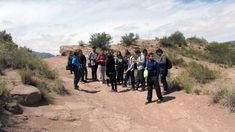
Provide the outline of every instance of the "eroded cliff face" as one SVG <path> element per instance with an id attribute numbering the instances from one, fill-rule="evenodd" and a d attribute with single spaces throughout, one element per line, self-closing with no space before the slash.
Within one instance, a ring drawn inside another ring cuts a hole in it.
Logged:
<path id="1" fill-rule="evenodd" d="M 60 47 L 60 51 L 59 51 L 62 56 L 66 56 L 69 55 L 69 54 L 72 50 L 73 52 L 79 49 L 81 49 L 82 50 L 84 54 L 88 54 L 91 50 L 92 48 L 88 45 L 83 46 L 75 45 L 70 45 L 68 46 L 62 46 Z"/>

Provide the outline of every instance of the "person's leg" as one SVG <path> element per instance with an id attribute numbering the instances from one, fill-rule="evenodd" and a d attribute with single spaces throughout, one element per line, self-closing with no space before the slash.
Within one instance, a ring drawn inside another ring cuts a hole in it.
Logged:
<path id="1" fill-rule="evenodd" d="M 121 78 L 121 70 L 119 68 L 117 71 L 117 83 L 120 84 Z"/>
<path id="2" fill-rule="evenodd" d="M 98 65 L 95 65 L 94 78 L 96 81 L 97 79 L 97 71 Z"/>
<path id="3" fill-rule="evenodd" d="M 117 92 L 117 82 L 116 77 L 115 75 L 113 79 L 114 87 L 114 91 Z"/>
<path id="4" fill-rule="evenodd" d="M 84 82 L 84 80 L 85 74 L 84 76 L 85 72 L 84 74 L 84 69 L 83 66 L 80 70 L 81 76 L 81 81 Z"/>
<path id="5" fill-rule="evenodd" d="M 149 77 L 147 80 L 148 89 L 146 90 L 148 90 L 147 95 L 147 101 L 149 104 L 152 100 L 152 92 L 153 86 L 151 78 Z"/>
<path id="6" fill-rule="evenodd" d="M 162 100 L 163 98 L 161 92 L 159 81 L 159 80 L 157 76 L 152 78 L 154 80 L 152 80 L 154 84 L 154 88 L 156 91 L 157 96 L 159 100 Z"/>
<path id="7" fill-rule="evenodd" d="M 101 65 L 98 65 L 98 72 L 99 78 L 98 78 L 101 83 L 102 80 L 102 76 Z"/>
<path id="8" fill-rule="evenodd" d="M 95 67 L 93 65 L 91 68 L 92 73 L 91 71 L 92 76 L 92 80 L 96 79 L 95 78 Z"/>
<path id="9" fill-rule="evenodd" d="M 144 69 L 141 70 L 140 81 L 141 79 L 141 83 L 142 87 L 141 85 L 143 91 L 145 88 L 145 82 L 144 73 Z"/>
<path id="10" fill-rule="evenodd" d="M 110 82 L 111 84 L 112 90 L 114 90 L 114 86 L 113 77 L 112 76 L 108 77 L 110 78 Z"/>
<path id="11" fill-rule="evenodd" d="M 124 82 L 123 85 L 124 86 L 126 87 L 127 86 L 127 82 L 130 76 L 130 71 L 128 71 L 125 76 Z"/>
<path id="12" fill-rule="evenodd" d="M 88 71 L 87 72 L 87 67 L 85 67 L 84 69 L 85 77 L 86 82 L 87 81 Z"/>
<path id="13" fill-rule="evenodd" d="M 167 74 L 162 74 L 160 75 L 161 79 L 161 83 L 163 84 L 164 90 L 164 91 L 168 91 L 168 86 L 166 78 Z"/>
<path id="14" fill-rule="evenodd" d="M 79 79 L 80 81 L 80 76 L 79 69 L 77 68 L 75 69 L 74 70 L 74 88 L 76 89 L 80 88 L 78 86 Z"/>
<path id="15" fill-rule="evenodd" d="M 131 81 L 132 89 L 135 89 L 135 75 L 134 77 L 135 70 L 134 70 L 132 71 L 131 72 L 131 76 L 130 74 L 131 78 Z"/>
<path id="16" fill-rule="evenodd" d="M 138 90 L 139 86 L 139 85 L 141 82 L 140 78 L 141 74 L 141 70 L 137 70 L 136 83 L 136 90 Z"/>
<path id="17" fill-rule="evenodd" d="M 120 77 L 122 78 L 120 79 L 122 84 L 123 84 L 124 78 L 124 68 L 122 68 Z"/>
<path id="18" fill-rule="evenodd" d="M 105 71 L 106 73 L 105 68 L 107 67 L 103 66 L 102 67 L 101 69 L 102 73 L 102 83 L 105 83 L 105 75 L 106 77 Z"/>

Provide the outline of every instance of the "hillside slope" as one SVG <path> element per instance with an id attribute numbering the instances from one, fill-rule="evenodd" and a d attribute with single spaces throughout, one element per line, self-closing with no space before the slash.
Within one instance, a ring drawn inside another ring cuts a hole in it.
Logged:
<path id="1" fill-rule="evenodd" d="M 129 89 L 118 87 L 119 93 L 110 93 L 111 88 L 96 82 L 90 82 L 86 84 L 81 84 L 81 91 L 76 91 L 72 89 L 72 84 L 73 76 L 69 72 L 64 70 L 66 63 L 66 57 L 54 57 L 46 60 L 51 68 L 58 70 L 61 78 L 66 84 L 67 88 L 71 89 L 71 96 L 67 96 L 63 97 L 54 95 L 51 104 L 35 107 L 24 107 L 25 111 L 24 115 L 28 117 L 28 120 L 23 123 L 17 125 L 17 127 L 10 129 L 13 131 L 51 131 L 62 132 L 66 131 L 71 132 L 83 131 L 106 132 L 112 131 L 133 132 L 151 131 L 170 132 L 177 132 L 200 131 L 207 132 L 211 131 L 226 132 L 234 132 L 235 130 L 234 124 L 235 120 L 235 114 L 229 112 L 229 110 L 219 105 L 212 105 L 210 97 L 187 94 L 181 91 L 172 93 L 166 96 L 165 97 L 165 102 L 161 104 L 154 103 L 147 105 L 144 104 L 146 97 L 146 92 L 133 91 L 129 91 Z M 156 95 L 154 94 L 154 99 L 156 99 Z"/>

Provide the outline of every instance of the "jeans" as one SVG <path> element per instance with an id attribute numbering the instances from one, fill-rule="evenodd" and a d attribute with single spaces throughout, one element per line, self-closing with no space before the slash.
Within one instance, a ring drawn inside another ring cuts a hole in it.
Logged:
<path id="1" fill-rule="evenodd" d="M 106 70 L 105 72 L 106 67 L 101 65 L 98 65 L 99 79 L 100 82 L 101 80 L 104 84 L 105 80 L 105 76 Z"/>
<path id="2" fill-rule="evenodd" d="M 97 78 L 97 65 L 93 65 L 92 67 L 91 65 L 92 76 L 92 80 L 96 80 Z"/>
<path id="3" fill-rule="evenodd" d="M 118 84 L 123 83 L 124 78 L 123 80 L 123 78 L 124 70 L 125 69 L 121 68 L 117 70 L 117 83 L 120 83 Z"/>
<path id="4" fill-rule="evenodd" d="M 163 97 L 162 96 L 160 87 L 159 82 L 158 76 L 151 76 L 153 77 L 148 77 L 147 79 L 148 91 L 147 95 L 147 99 L 150 103 L 152 100 L 152 92 L 154 88 L 156 90 L 156 92 L 158 99 L 162 100 Z"/>
<path id="5" fill-rule="evenodd" d="M 81 77 L 81 73 L 80 68 L 74 68 L 73 72 L 74 70 L 74 88 L 77 88 L 78 86 L 79 81 Z"/>
<path id="6" fill-rule="evenodd" d="M 109 75 L 109 80 L 111 84 L 112 88 L 113 91 L 117 91 L 117 84 L 116 79 L 116 75 L 115 74 L 113 75 Z"/>
<path id="7" fill-rule="evenodd" d="M 137 83 L 136 88 L 138 89 L 140 83 L 143 90 L 145 87 L 145 82 L 144 73 L 144 69 L 141 70 L 138 70 L 137 73 L 137 78 L 136 76 Z"/>
<path id="8" fill-rule="evenodd" d="M 169 90 L 168 89 L 168 84 L 166 79 L 167 75 L 168 74 L 160 74 L 161 83 L 163 84 L 164 90 L 165 91 Z"/>
<path id="9" fill-rule="evenodd" d="M 124 82 L 124 86 L 127 86 L 127 82 L 129 78 L 131 78 L 131 82 L 132 88 L 135 88 L 135 78 L 134 74 L 135 70 L 131 70 L 133 71 L 128 71 L 125 76 Z"/>
<path id="10" fill-rule="evenodd" d="M 82 66 L 81 71 L 81 80 L 83 81 L 87 80 L 87 67 L 86 66 Z"/>

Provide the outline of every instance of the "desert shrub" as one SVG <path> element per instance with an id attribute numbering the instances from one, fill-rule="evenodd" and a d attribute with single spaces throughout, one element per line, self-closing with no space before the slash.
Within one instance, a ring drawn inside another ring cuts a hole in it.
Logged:
<path id="1" fill-rule="evenodd" d="M 23 69 L 19 71 L 19 75 L 20 73 L 22 83 L 28 85 L 34 85 L 35 87 L 36 84 L 32 77 L 34 76 L 33 70 L 32 72 L 29 68 L 25 68 L 27 69 Z"/>
<path id="2" fill-rule="evenodd" d="M 186 40 L 188 43 L 197 44 L 201 46 L 207 45 L 208 43 L 208 41 L 204 38 L 199 38 L 195 36 L 193 37 L 187 38 Z"/>
<path id="3" fill-rule="evenodd" d="M 189 57 L 196 60 L 202 59 L 206 59 L 206 54 L 203 50 L 195 49 L 192 48 L 188 49 L 184 48 L 186 49 L 182 49 L 179 53 L 184 56 Z"/>
<path id="4" fill-rule="evenodd" d="M 235 47 L 225 43 L 219 44 L 221 43 L 212 43 L 206 47 L 206 49 L 208 52 L 208 59 L 215 63 L 231 65 L 234 65 L 235 63 Z"/>
<path id="5" fill-rule="evenodd" d="M 85 44 L 85 42 L 81 40 L 81 41 L 78 42 L 79 46 L 83 47 Z"/>
<path id="6" fill-rule="evenodd" d="M 94 46 L 100 48 L 107 48 L 110 43 L 111 43 L 111 39 L 112 39 L 110 35 L 105 33 L 105 32 L 101 33 L 96 33 L 92 35 L 91 36 L 90 40 L 89 42 L 91 46 Z"/>
<path id="7" fill-rule="evenodd" d="M 56 93 L 60 95 L 64 95 L 62 96 L 66 95 L 69 95 L 70 93 L 65 87 L 61 81 L 59 80 L 57 80 L 55 84 L 54 82 L 50 87 L 52 87 L 52 90 Z"/>
<path id="8" fill-rule="evenodd" d="M 230 83 L 220 83 L 219 85 L 218 83 L 218 88 L 214 91 L 212 95 L 213 101 L 215 103 L 219 103 L 225 106 L 229 107 L 232 112 L 235 112 L 235 85 Z"/>
<path id="9" fill-rule="evenodd" d="M 137 41 L 139 39 L 139 35 L 138 34 L 130 33 L 129 34 L 125 34 L 125 35 L 121 37 L 121 42 L 129 46 L 130 45 L 131 45 Z"/>
<path id="10" fill-rule="evenodd" d="M 199 64 L 195 62 L 191 62 L 188 64 L 187 71 L 189 73 L 190 77 L 192 77 L 196 79 L 199 83 L 206 83 L 212 80 L 214 80 L 218 77 L 217 76 L 218 73 L 212 70 L 211 70 L 206 66 Z"/>
<path id="11" fill-rule="evenodd" d="M 184 60 L 183 58 L 179 58 L 177 54 L 173 53 L 169 53 L 168 56 L 174 66 L 175 65 L 182 67 L 186 67 L 187 65 L 187 64 Z"/>
<path id="12" fill-rule="evenodd" d="M 193 78 L 191 78 L 187 72 L 184 72 L 180 74 L 180 75 L 173 79 L 169 81 L 170 87 L 174 89 L 181 90 L 183 90 L 187 93 L 191 93 L 193 90 L 194 86 L 196 82 Z"/>
<path id="13" fill-rule="evenodd" d="M 9 98 L 9 92 L 6 88 L 5 85 L 6 87 L 6 83 L 2 80 L 0 80 L 0 108 L 2 108 L 8 100 Z"/>
<path id="14" fill-rule="evenodd" d="M 187 43 L 183 33 L 179 31 L 176 31 L 176 32 L 172 34 L 168 37 L 166 37 L 166 36 L 161 39 L 160 40 L 160 44 L 164 47 L 181 47 L 187 45 Z"/>

